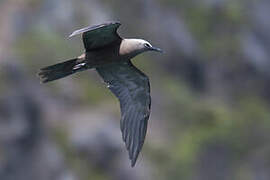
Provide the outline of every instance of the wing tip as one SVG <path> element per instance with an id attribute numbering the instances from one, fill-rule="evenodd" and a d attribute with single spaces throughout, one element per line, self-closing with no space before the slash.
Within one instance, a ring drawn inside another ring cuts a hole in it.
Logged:
<path id="1" fill-rule="evenodd" d="M 77 30 L 73 32 L 67 37 L 70 38 L 81 33 L 80 30 Z"/>
<path id="2" fill-rule="evenodd" d="M 107 25 L 117 25 L 119 27 L 121 25 L 120 21 L 109 21 L 107 22 L 106 22 L 102 24 L 91 26 L 87 27 L 77 30 L 76 30 L 69 35 L 68 38 L 70 38 L 81 33 L 83 33 L 83 30 L 87 29 L 86 28 L 101 27 Z"/>
<path id="3" fill-rule="evenodd" d="M 132 169 L 134 166 L 135 168 L 136 160 L 135 161 L 131 160 L 131 165 Z"/>
<path id="4" fill-rule="evenodd" d="M 138 158 L 139 152 L 137 152 L 134 157 L 130 157 L 131 163 L 131 167 L 135 167 L 136 163 Z"/>
<path id="5" fill-rule="evenodd" d="M 140 151 L 141 150 L 135 150 L 134 153 L 132 153 L 129 157 L 129 158 L 131 161 L 131 167 L 134 167 L 137 161 Z M 130 149 L 129 152 L 131 151 Z"/>
<path id="6" fill-rule="evenodd" d="M 73 37 L 75 35 L 74 32 L 72 33 L 67 37 L 69 38 Z"/>

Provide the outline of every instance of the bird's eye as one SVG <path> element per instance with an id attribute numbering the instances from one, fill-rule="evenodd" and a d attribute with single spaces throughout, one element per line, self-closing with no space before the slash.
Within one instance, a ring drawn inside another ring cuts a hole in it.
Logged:
<path id="1" fill-rule="evenodd" d="M 151 44 L 146 43 L 143 45 L 148 48 L 152 47 L 149 45 Z"/>

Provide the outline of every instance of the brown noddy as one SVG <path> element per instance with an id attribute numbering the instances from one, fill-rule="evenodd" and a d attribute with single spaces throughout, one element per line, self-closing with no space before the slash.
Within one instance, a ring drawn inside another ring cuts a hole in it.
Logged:
<path id="1" fill-rule="evenodd" d="M 153 51 L 162 52 L 162 50 L 153 46 L 147 41 L 140 39 L 126 39 L 122 38 L 118 35 L 117 30 L 121 24 L 118 22 L 110 22 L 77 30 L 72 33 L 69 37 L 81 34 L 85 49 L 85 52 L 79 57 L 67 61 L 43 68 L 41 70 L 38 75 L 39 75 L 42 83 L 45 83 L 62 78 L 77 72 L 95 68 L 99 74 L 107 84 L 107 86 L 120 101 L 121 115 L 121 121 L 120 125 L 122 133 L 122 137 L 128 151 L 132 168 L 135 164 L 138 156 L 142 148 L 145 139 L 150 111 L 151 102 L 150 91 L 150 86 L 148 77 L 131 63 L 130 59 L 141 53 L 148 51 Z"/>

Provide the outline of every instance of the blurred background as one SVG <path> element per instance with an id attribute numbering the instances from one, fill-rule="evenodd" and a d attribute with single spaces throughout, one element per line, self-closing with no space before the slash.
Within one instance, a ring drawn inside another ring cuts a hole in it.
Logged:
<path id="1" fill-rule="evenodd" d="M 270 180 L 270 174 L 270 5 L 270 0 L 132 0 L 128 1 L 120 0 L 109 1 L 100 0 L 0 0 L 0 162 L 0 180 L 127 180 L 145 179 L 150 180 L 174 180 L 179 179 L 196 180 Z M 121 137 L 119 121 L 120 117 L 120 110 L 118 101 L 112 94 L 94 70 L 79 73 L 48 84 L 40 84 L 36 74 L 40 68 L 81 55 L 84 48 L 79 36 L 69 39 L 68 35 L 75 30 L 90 25 L 99 24 L 111 20 L 119 20 L 122 24 L 118 32 L 124 37 L 146 39 L 154 45 L 163 49 L 166 54 L 147 53 L 133 59 L 134 64 L 147 74 L 151 80 L 152 108 L 145 144 L 135 167 L 131 168 L 126 149 Z"/>

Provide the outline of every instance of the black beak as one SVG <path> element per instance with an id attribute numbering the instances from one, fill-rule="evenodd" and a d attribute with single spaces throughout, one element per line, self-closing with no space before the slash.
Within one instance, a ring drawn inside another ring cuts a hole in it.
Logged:
<path id="1" fill-rule="evenodd" d="M 159 48 L 155 47 L 151 47 L 150 49 L 151 51 L 155 51 L 158 52 L 163 53 L 163 50 Z"/>

